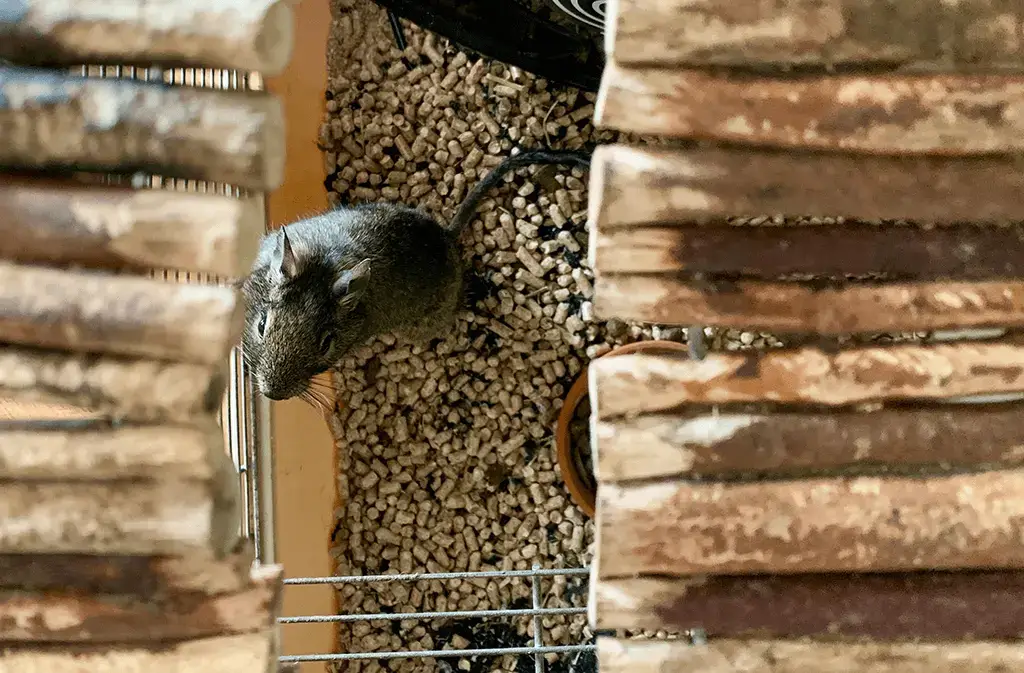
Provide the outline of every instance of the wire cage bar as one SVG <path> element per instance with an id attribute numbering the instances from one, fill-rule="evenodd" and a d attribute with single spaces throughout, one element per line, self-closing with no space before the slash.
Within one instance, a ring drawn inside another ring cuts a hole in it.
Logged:
<path id="1" fill-rule="evenodd" d="M 564 576 L 589 576 L 590 568 L 544 568 L 535 564 L 531 570 L 483 571 L 290 578 L 285 580 L 286 585 L 330 584 L 335 585 L 395 582 L 416 582 L 428 580 L 459 580 L 476 579 L 501 580 L 512 578 L 529 579 L 531 584 L 531 608 L 487 609 L 459 611 L 433 611 L 398 613 L 357 613 L 338 615 L 319 615 L 279 618 L 279 623 L 285 624 L 330 622 L 336 623 L 446 619 L 531 618 L 533 628 L 533 641 L 531 645 L 495 648 L 456 649 L 413 649 L 397 651 L 354 652 L 281 656 L 281 663 L 326 662 L 414 658 L 460 658 L 486 656 L 533 655 L 535 673 L 543 673 L 546 669 L 544 654 L 567 654 L 594 651 L 597 647 L 592 643 L 565 645 L 545 645 L 542 618 L 546 616 L 585 614 L 587 607 L 542 608 L 540 580 L 545 577 Z"/>

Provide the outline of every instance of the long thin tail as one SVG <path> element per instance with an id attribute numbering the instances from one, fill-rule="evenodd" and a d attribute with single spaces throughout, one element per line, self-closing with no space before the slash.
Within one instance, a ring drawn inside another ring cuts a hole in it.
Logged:
<path id="1" fill-rule="evenodd" d="M 487 193 L 499 184 L 508 173 L 522 167 L 534 165 L 565 165 L 589 168 L 592 154 L 591 150 L 542 150 L 525 150 L 513 156 L 508 157 L 475 184 L 458 208 L 447 229 L 454 234 L 461 234 L 473 219 L 480 202 Z"/>

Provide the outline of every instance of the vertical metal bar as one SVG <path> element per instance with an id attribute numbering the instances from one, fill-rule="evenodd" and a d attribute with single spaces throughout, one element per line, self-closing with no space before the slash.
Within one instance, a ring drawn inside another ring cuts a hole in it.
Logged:
<path id="1" fill-rule="evenodd" d="M 532 601 L 532 608 L 537 611 L 541 606 L 540 591 L 540 581 L 539 577 L 536 573 L 540 570 L 540 564 L 534 563 L 532 567 L 534 573 L 531 577 Z M 541 635 L 542 627 L 542 621 L 540 615 L 535 613 L 533 616 L 534 638 L 534 647 L 540 649 L 543 645 L 543 640 Z M 540 651 L 534 653 L 534 665 L 535 673 L 544 673 L 545 665 L 544 655 Z"/>
<path id="2" fill-rule="evenodd" d="M 256 393 L 250 381 L 250 391 L 252 392 L 253 408 L 256 419 L 255 428 L 255 439 L 258 469 L 258 484 L 257 491 L 259 498 L 261 541 L 260 555 L 263 563 L 271 564 L 276 562 L 276 547 L 273 476 L 274 472 L 274 458 L 272 448 L 273 435 L 269 400 Z"/>
<path id="3" fill-rule="evenodd" d="M 261 511 L 259 499 L 260 481 L 260 471 L 255 440 L 256 428 L 256 417 L 251 387 L 251 381 L 248 368 L 245 364 L 244 353 L 241 346 L 238 347 L 240 369 L 242 376 L 239 384 L 240 388 L 240 397 L 243 401 L 242 410 L 244 414 L 242 426 L 245 430 L 243 446 L 246 452 L 248 468 L 248 488 L 246 496 L 250 503 L 250 528 L 257 559 L 262 563 L 263 559 L 261 551 L 262 541 L 261 518 Z"/>
<path id="4" fill-rule="evenodd" d="M 232 457 L 239 470 L 239 484 L 242 489 L 242 495 L 245 496 L 247 484 L 247 468 L 239 441 L 238 371 L 236 352 L 232 350 L 229 360 L 229 384 L 228 389 L 229 407 L 230 448 Z M 243 497 L 241 502 L 242 508 L 242 515 L 240 523 L 240 532 L 243 537 L 248 537 L 249 506 L 248 497 Z"/>
<path id="5" fill-rule="evenodd" d="M 245 465 L 243 490 L 242 494 L 246 505 L 246 534 L 256 546 L 258 534 L 255 527 L 256 516 L 255 497 L 254 467 L 249 446 L 249 430 L 248 426 L 250 418 L 249 401 L 245 384 L 244 362 L 240 347 L 236 346 L 232 351 L 236 375 L 231 383 L 236 393 L 237 439 L 239 458 Z"/>

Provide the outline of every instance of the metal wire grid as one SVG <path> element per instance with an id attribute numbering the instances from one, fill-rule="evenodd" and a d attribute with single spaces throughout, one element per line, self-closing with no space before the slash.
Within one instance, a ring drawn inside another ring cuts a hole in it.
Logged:
<path id="1" fill-rule="evenodd" d="M 220 412 L 220 421 L 227 450 L 238 470 L 241 490 L 243 494 L 240 527 L 241 536 L 252 539 L 257 559 L 262 563 L 274 563 L 272 456 L 270 445 L 269 403 L 256 393 L 240 347 L 233 348 L 229 356 L 229 381 Z M 226 90 L 263 90 L 263 81 L 260 74 L 221 69 L 175 68 L 166 69 L 123 66 L 83 65 L 72 69 L 72 73 L 95 78 L 127 79 L 163 83 L 174 86 L 190 86 Z M 252 194 L 228 184 L 141 174 L 131 175 L 103 175 L 103 182 L 110 184 L 130 184 L 134 187 L 217 194 L 235 197 L 262 198 L 262 193 Z M 170 282 L 185 283 L 224 284 L 230 280 L 207 274 L 171 269 L 153 269 L 149 276 Z"/>
<path id="2" fill-rule="evenodd" d="M 533 623 L 533 642 L 532 646 L 493 648 L 358 652 L 281 656 L 281 663 L 324 662 L 410 658 L 459 658 L 481 656 L 533 655 L 535 673 L 545 673 L 545 654 L 552 653 L 564 654 L 592 651 L 597 647 L 593 644 L 559 645 L 544 645 L 542 618 L 547 616 L 585 614 L 587 607 L 544 608 L 541 604 L 540 578 L 558 576 L 589 576 L 589 568 L 544 569 L 536 563 L 531 570 L 491 571 L 295 578 L 285 580 L 285 585 L 346 584 L 447 580 L 528 578 L 531 583 L 532 606 L 527 609 L 496 609 L 457 611 L 431 611 L 408 613 L 360 613 L 333 615 L 286 617 L 277 620 L 282 624 L 321 623 L 339 623 L 369 621 L 393 621 L 476 618 L 531 618 Z"/>
<path id="3" fill-rule="evenodd" d="M 533 643 L 529 646 L 494 648 L 324 653 L 281 656 L 281 664 L 412 658 L 457 658 L 483 656 L 533 655 L 535 673 L 544 673 L 546 666 L 544 655 L 551 653 L 565 654 L 595 651 L 594 643 L 570 645 L 545 645 L 543 619 L 548 616 L 586 614 L 587 607 L 542 608 L 540 581 L 541 577 L 589 575 L 589 568 L 545 569 L 536 564 L 532 570 L 314 577 L 285 579 L 285 585 L 347 584 L 485 579 L 497 581 L 513 578 L 530 579 L 532 604 L 529 609 L 492 609 L 461 611 L 432 611 L 409 613 L 361 613 L 284 617 L 277 620 L 282 624 L 335 623 L 448 619 L 528 618 L 533 621 Z M 231 351 L 229 363 L 229 384 L 222 406 L 220 418 L 227 449 L 239 471 L 240 487 L 244 496 L 240 528 L 241 536 L 252 538 L 258 562 L 267 564 L 275 562 L 271 434 L 269 403 L 256 392 L 239 345 Z M 263 84 L 258 73 L 241 73 L 227 70 L 180 68 L 164 70 L 126 66 L 81 66 L 79 71 L 82 76 L 158 81 L 177 86 L 194 86 L 221 89 L 262 90 Z M 120 176 L 111 174 L 104 179 L 107 183 L 205 193 L 216 193 L 238 197 L 246 195 L 237 186 L 151 175 Z M 151 276 L 172 282 L 221 284 L 226 280 L 209 275 L 170 269 L 153 269 Z"/>

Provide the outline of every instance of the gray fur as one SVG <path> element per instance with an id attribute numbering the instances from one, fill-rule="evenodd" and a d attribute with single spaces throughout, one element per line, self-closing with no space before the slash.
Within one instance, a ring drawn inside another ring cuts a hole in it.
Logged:
<path id="1" fill-rule="evenodd" d="M 532 164 L 589 164 L 589 153 L 540 151 L 525 152 L 505 160 L 473 188 L 447 228 L 419 210 L 395 204 L 377 203 L 341 208 L 293 223 L 265 236 L 250 274 L 240 285 L 247 301 L 243 348 L 260 392 L 271 399 L 283 400 L 304 393 L 311 378 L 330 369 L 352 348 L 378 335 L 397 331 L 419 341 L 442 335 L 453 323 L 462 301 L 463 269 L 459 236 L 471 220 L 483 195 L 513 169 Z M 265 312 L 267 317 L 262 337 L 258 331 Z"/>

